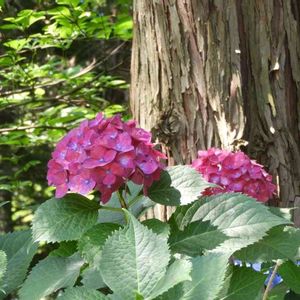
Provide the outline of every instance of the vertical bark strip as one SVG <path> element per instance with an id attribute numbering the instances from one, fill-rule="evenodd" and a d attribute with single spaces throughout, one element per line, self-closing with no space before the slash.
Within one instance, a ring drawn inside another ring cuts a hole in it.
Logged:
<path id="1" fill-rule="evenodd" d="M 296 195 L 299 194 L 300 176 L 300 145 L 299 141 L 300 119 L 300 28 L 300 3 L 296 0 L 245 1 L 231 0 L 134 0 L 134 32 L 131 73 L 132 77 L 131 90 L 131 107 L 133 115 L 139 122 L 141 126 L 152 131 L 157 140 L 163 144 L 170 158 L 169 163 L 189 163 L 196 156 L 197 150 L 213 146 L 231 149 L 237 149 L 249 142 L 246 149 L 250 155 L 268 167 L 278 181 L 280 188 L 281 206 L 292 206 Z"/>

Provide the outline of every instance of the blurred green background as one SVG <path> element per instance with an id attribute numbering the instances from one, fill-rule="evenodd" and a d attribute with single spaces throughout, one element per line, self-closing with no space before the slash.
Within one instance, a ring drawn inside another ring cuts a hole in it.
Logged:
<path id="1" fill-rule="evenodd" d="M 53 188 L 47 186 L 46 176 L 47 164 L 55 143 L 69 130 L 85 119 L 94 117 L 97 112 L 104 111 L 107 116 L 117 113 L 122 113 L 124 117 L 128 118 L 128 109 L 127 105 L 131 42 L 132 34 L 131 1 L 117 0 L 112 1 L 98 0 L 44 0 L 8 1 L 0 0 L 1 11 L 0 28 L 1 39 L 0 52 L 0 203 L 0 229 L 2 233 L 29 227 L 34 211 L 39 204 L 53 196 Z"/>

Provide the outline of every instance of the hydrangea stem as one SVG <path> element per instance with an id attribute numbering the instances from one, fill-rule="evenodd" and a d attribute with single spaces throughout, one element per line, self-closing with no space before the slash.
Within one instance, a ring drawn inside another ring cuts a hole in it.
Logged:
<path id="1" fill-rule="evenodd" d="M 267 285 L 264 293 L 263 298 L 262 300 L 267 300 L 268 294 L 271 288 L 273 280 L 274 280 L 275 276 L 280 265 L 280 260 L 277 260 L 277 261 L 274 268 L 270 278 Z"/>
<path id="2" fill-rule="evenodd" d="M 128 207 L 124 198 L 121 192 L 118 190 L 117 192 L 118 198 L 122 208 L 127 209 Z"/>
<path id="3" fill-rule="evenodd" d="M 112 211 L 119 212 L 123 213 L 123 210 L 120 208 L 112 207 L 104 206 L 100 206 L 100 209 L 108 210 Z"/>

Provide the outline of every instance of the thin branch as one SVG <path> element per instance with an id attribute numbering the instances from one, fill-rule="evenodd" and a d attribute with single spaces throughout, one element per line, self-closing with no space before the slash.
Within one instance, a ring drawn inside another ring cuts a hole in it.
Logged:
<path id="1" fill-rule="evenodd" d="M 0 133 L 10 132 L 15 131 L 22 131 L 32 129 L 58 129 L 67 131 L 68 129 L 68 128 L 61 126 L 56 126 L 38 125 L 31 125 L 27 126 L 12 127 L 6 128 L 0 128 Z"/>
<path id="2" fill-rule="evenodd" d="M 9 91 L 1 93 L 0 92 L 0 97 L 4 97 L 29 91 L 32 91 L 33 89 L 46 87 L 50 87 L 66 82 L 70 79 L 74 79 L 86 74 L 96 68 L 100 66 L 105 62 L 112 56 L 116 54 L 126 43 L 127 42 L 123 42 L 111 51 L 105 58 L 100 61 L 96 63 L 94 61 L 88 66 L 76 74 L 72 76 L 68 79 L 62 79 L 55 81 L 47 82 L 43 84 L 33 86 L 20 89 L 13 91 Z"/>
<path id="3" fill-rule="evenodd" d="M 76 100 L 72 100 L 62 99 L 73 94 L 86 87 L 87 87 L 101 77 L 104 73 L 102 72 L 98 74 L 95 77 L 88 81 L 83 83 L 82 84 L 67 92 L 63 94 L 55 96 L 56 97 L 50 97 L 38 99 L 32 99 L 18 103 L 13 104 L 0 108 L 0 111 L 25 105 L 33 103 L 45 102 L 49 102 L 55 101 L 65 103 L 73 102 Z M 113 70 L 117 67 L 122 64 L 119 64 L 107 71 L 109 71 Z"/>
<path id="4" fill-rule="evenodd" d="M 275 276 L 280 265 L 280 260 L 277 260 L 276 264 L 274 268 L 270 278 L 269 280 L 263 296 L 263 299 L 261 300 L 267 300 L 268 294 L 271 288 L 273 280 L 274 280 Z"/>

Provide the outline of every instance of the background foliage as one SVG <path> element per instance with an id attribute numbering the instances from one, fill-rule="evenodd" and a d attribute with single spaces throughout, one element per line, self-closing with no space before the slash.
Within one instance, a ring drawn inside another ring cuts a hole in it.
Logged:
<path id="1" fill-rule="evenodd" d="M 54 143 L 71 128 L 86 118 L 94 117 L 95 113 L 104 110 L 108 116 L 119 111 L 127 115 L 127 93 L 129 73 L 130 41 L 132 33 L 131 1 L 117 0 L 110 1 L 100 0 L 49 0 L 45 1 L 34 0 L 30 1 L 0 1 L 1 9 L 0 29 L 2 42 L 0 46 L 0 166 L 0 203 L 9 202 L 0 208 L 0 230 L 6 232 L 27 227 L 32 218 L 32 213 L 40 203 L 52 195 L 52 189 L 47 187 L 46 178 L 46 166 Z"/>

